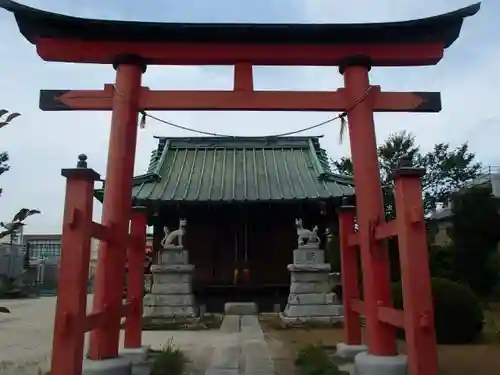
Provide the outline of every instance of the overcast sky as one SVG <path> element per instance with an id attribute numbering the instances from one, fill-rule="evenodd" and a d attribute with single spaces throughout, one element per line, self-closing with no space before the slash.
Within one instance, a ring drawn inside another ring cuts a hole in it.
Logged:
<path id="1" fill-rule="evenodd" d="M 21 36 L 11 13 L 0 11 L 2 89 L 0 93 L 0 107 L 19 112 L 23 115 L 8 127 L 1 129 L 0 150 L 9 151 L 11 170 L 0 177 L 0 185 L 4 191 L 0 201 L 0 221 L 9 220 L 18 209 L 24 207 L 40 209 L 44 214 L 29 219 L 26 233 L 60 233 L 65 181 L 60 175 L 61 168 L 74 167 L 78 153 L 86 153 L 89 157 L 89 165 L 104 176 L 109 133 L 110 114 L 95 112 L 43 112 L 38 109 L 39 89 L 99 89 L 114 81 L 114 69 L 109 66 L 68 64 L 43 62 L 37 55 L 34 47 Z M 466 20 L 460 38 L 445 54 L 445 58 L 438 66 L 422 68 L 377 68 L 372 70 L 372 82 L 388 90 L 441 91 L 444 109 L 440 114 L 381 114 L 376 116 L 377 139 L 380 143 L 392 132 L 407 130 L 415 134 L 424 151 L 437 142 L 448 142 L 455 146 L 467 140 L 481 162 L 487 165 L 500 165 L 500 121 L 498 88 L 500 84 L 500 41 L 494 30 L 498 30 L 500 1 L 486 0 L 479 14 Z M 50 11 L 84 17 L 141 21 L 236 22 L 320 22 L 333 23 L 407 20 L 440 14 L 471 4 L 472 0 L 351 0 L 347 2 L 327 0 L 107 0 L 25 0 L 24 4 Z M 225 134 L 256 136 L 283 132 L 310 126 L 331 116 L 327 113 L 215 113 L 161 112 L 154 115 L 186 126 Z M 227 89 L 232 87 L 232 67 L 149 67 L 142 83 L 153 89 Z M 255 74 L 255 89 L 332 90 L 343 85 L 337 68 L 257 68 Z M 135 169 L 137 175 L 145 171 L 151 150 L 157 146 L 153 136 L 195 136 L 149 119 L 145 129 L 140 129 Z M 324 135 L 322 144 L 333 158 L 349 155 L 348 142 L 338 143 L 338 122 L 304 134 Z M 95 203 L 95 220 L 100 219 L 101 205 Z"/>

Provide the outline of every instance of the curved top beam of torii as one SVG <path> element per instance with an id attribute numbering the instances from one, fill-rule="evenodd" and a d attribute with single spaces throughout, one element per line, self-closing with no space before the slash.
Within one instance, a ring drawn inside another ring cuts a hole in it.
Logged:
<path id="1" fill-rule="evenodd" d="M 38 37 L 92 40 L 94 41 L 187 42 L 216 43 L 324 43 L 330 44 L 347 43 L 378 43 L 443 42 L 446 49 L 459 37 L 463 19 L 477 13 L 481 7 L 479 3 L 451 12 L 432 17 L 408 21 L 384 23 L 336 24 L 278 24 L 194 23 L 173 23 L 114 21 L 79 18 L 45 11 L 29 7 L 10 0 L 0 0 L 0 6 L 14 14 L 22 34 L 31 42 L 35 44 Z"/>
<path id="2" fill-rule="evenodd" d="M 112 64 L 117 55 L 130 54 L 140 56 L 147 64 L 208 65 L 230 65 L 237 61 L 246 61 L 256 65 L 339 65 L 339 61 L 347 55 L 363 55 L 371 58 L 373 65 L 390 66 L 433 65 L 441 59 L 444 49 L 448 47 L 458 38 L 464 18 L 474 15 L 480 10 L 480 3 L 438 16 L 402 22 L 351 24 L 278 24 L 196 23 L 171 23 L 95 20 L 73 17 L 32 8 L 10 0 L 0 0 L 0 7 L 13 13 L 22 34 L 37 47 L 38 54 L 46 61 L 57 61 Z"/>

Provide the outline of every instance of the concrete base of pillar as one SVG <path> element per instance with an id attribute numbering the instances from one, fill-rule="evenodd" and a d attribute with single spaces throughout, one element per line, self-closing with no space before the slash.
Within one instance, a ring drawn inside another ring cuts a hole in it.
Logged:
<path id="1" fill-rule="evenodd" d="M 367 352 L 369 348 L 365 345 L 351 345 L 343 343 L 337 343 L 336 348 L 335 356 L 338 357 L 345 359 L 353 359 L 360 353 Z"/>
<path id="2" fill-rule="evenodd" d="M 129 359 L 131 360 L 133 364 L 141 363 L 147 361 L 148 359 L 148 355 L 150 350 L 150 346 L 143 346 L 139 348 L 125 348 L 120 351 L 119 355 L 124 358 Z"/>
<path id="3" fill-rule="evenodd" d="M 82 375 L 132 375 L 132 361 L 130 358 L 122 357 L 117 357 L 109 359 L 101 360 L 95 360 L 85 359 L 83 362 Z"/>
<path id="4" fill-rule="evenodd" d="M 378 356 L 370 354 L 367 352 L 363 352 L 356 355 L 354 361 L 354 374 L 359 375 L 408 375 L 407 357 L 406 355 L 386 356 Z"/>

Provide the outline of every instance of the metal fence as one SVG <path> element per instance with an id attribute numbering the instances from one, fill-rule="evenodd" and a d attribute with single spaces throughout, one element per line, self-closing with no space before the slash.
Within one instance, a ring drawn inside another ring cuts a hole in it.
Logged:
<path id="1" fill-rule="evenodd" d="M 25 248 L 23 245 L 11 244 L 0 244 L 0 275 L 4 275 L 10 278 L 17 278 L 21 276 L 23 272 L 24 268 Z"/>

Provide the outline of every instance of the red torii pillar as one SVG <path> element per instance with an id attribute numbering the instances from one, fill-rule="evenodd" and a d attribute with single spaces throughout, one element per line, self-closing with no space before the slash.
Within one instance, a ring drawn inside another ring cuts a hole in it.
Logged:
<path id="1" fill-rule="evenodd" d="M 76 168 L 63 170 L 62 174 L 67 180 L 61 244 L 61 254 L 58 289 L 55 318 L 51 367 L 51 375 L 81 375 L 85 333 L 102 326 L 106 326 L 114 316 L 125 317 L 125 347 L 127 354 L 141 355 L 142 311 L 144 262 L 146 238 L 146 213 L 144 207 L 134 207 L 131 222 L 131 234 L 126 234 L 124 243 L 128 246 L 128 285 L 127 302 L 114 307 L 106 306 L 102 309 L 87 315 L 87 288 L 91 241 L 92 237 L 100 239 L 102 243 L 113 243 L 114 239 L 111 227 L 107 227 L 92 221 L 94 182 L 100 179 L 99 174 L 87 167 L 87 156 L 81 154 Z M 125 369 L 130 366 L 127 361 L 113 363 L 118 367 Z"/>
<path id="2" fill-rule="evenodd" d="M 138 59 L 132 56 L 124 56 L 115 62 L 116 74 L 115 94 L 113 98 L 111 127 L 105 188 L 104 196 L 102 224 L 107 227 L 111 228 L 114 241 L 108 242 L 103 242 L 100 248 L 96 273 L 93 312 L 108 310 L 115 312 L 106 324 L 98 327 L 91 332 L 89 347 L 89 358 L 95 360 L 117 357 L 119 348 L 120 318 L 118 312 L 122 302 L 123 285 L 125 270 L 128 228 L 132 205 L 131 196 L 137 137 L 139 98 L 142 73 L 146 71 L 146 66 Z M 143 259 L 140 264 L 143 269 Z"/>
<path id="3" fill-rule="evenodd" d="M 372 229 L 385 219 L 385 215 L 379 170 L 373 113 L 373 101 L 368 90 L 370 86 L 368 74 L 371 67 L 371 61 L 365 57 L 361 56 L 346 60 L 340 67 L 340 71 L 344 76 L 346 96 L 351 103 L 366 95 L 365 99 L 347 113 L 350 138 L 351 153 L 353 164 L 357 206 L 361 208 L 357 210 L 357 222 L 359 226 L 359 243 L 361 254 L 361 262 L 363 273 L 364 309 L 368 329 L 367 342 L 371 354 L 382 356 L 391 356 L 397 354 L 395 328 L 382 322 L 378 318 L 378 306 L 392 306 L 388 253 L 384 242 L 373 241 Z"/>
<path id="4" fill-rule="evenodd" d="M 127 252 L 127 262 L 128 266 L 127 283 L 127 302 L 131 304 L 132 314 L 125 320 L 125 328 L 124 345 L 125 349 L 140 349 L 142 345 L 142 319 L 144 288 L 144 263 L 146 255 L 145 251 L 147 219 L 147 207 L 134 207 L 131 219 L 130 234 L 134 238 L 134 242 L 129 245 Z"/>

